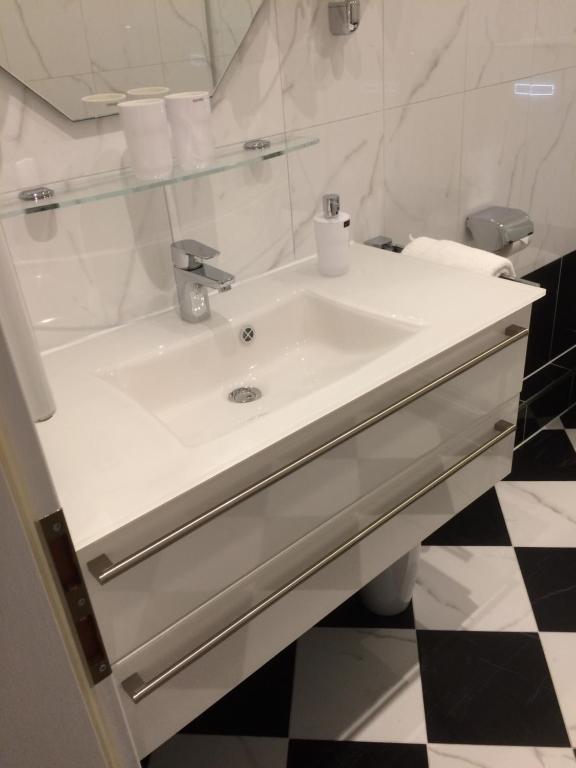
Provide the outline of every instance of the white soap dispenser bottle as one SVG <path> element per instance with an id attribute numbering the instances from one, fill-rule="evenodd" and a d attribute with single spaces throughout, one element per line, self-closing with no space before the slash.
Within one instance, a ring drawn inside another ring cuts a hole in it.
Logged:
<path id="1" fill-rule="evenodd" d="M 350 224 L 350 215 L 340 211 L 340 198 L 338 194 L 331 193 L 323 196 L 323 213 L 314 217 L 314 223 L 317 249 L 318 269 L 321 274 L 327 276 L 338 276 L 347 272 L 349 265 Z"/>

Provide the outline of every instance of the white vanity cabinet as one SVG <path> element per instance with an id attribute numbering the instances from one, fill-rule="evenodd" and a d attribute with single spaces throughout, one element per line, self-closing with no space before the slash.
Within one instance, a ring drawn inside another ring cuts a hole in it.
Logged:
<path id="1" fill-rule="evenodd" d="M 178 499 L 178 518 L 160 509 L 80 551 L 79 555 L 110 658 L 115 662 L 243 578 L 377 489 L 385 503 L 396 480 L 406 472 L 410 480 L 406 495 L 420 465 L 433 475 L 438 453 L 444 447 L 464 442 L 466 435 L 488 419 L 490 429 L 500 417 L 496 411 L 516 398 L 522 378 L 526 340 L 520 324 L 513 318 L 464 345 L 448 364 L 429 365 L 399 380 L 393 390 L 377 391 L 320 423 L 290 437 L 288 446 L 277 445 L 263 457 L 256 455 L 237 470 L 224 474 Z M 331 441 L 458 367 L 493 348 L 508 344 L 501 350 L 400 407 L 356 435 L 345 440 L 274 483 L 217 514 L 211 513 L 255 484 Z M 135 553 L 190 522 L 190 531 L 140 562 Z M 195 528 L 194 521 L 208 515 L 209 521 Z"/>
<path id="2" fill-rule="evenodd" d="M 473 337 L 447 354 L 408 373 L 383 392 L 376 391 L 319 424 L 268 451 L 263 464 L 260 456 L 179 500 L 180 519 L 172 517 L 168 528 L 161 510 L 80 551 L 85 576 L 129 720 L 141 754 L 145 755 L 322 617 L 509 472 L 513 447 L 513 432 L 524 365 L 529 310 L 524 310 Z M 226 508 L 226 501 L 321 447 L 323 452 L 245 499 Z M 210 519 L 132 565 L 129 558 L 169 533 L 208 513 Z M 101 585 L 94 573 L 107 573 L 101 555 L 108 557 L 108 570 L 123 570 Z M 225 510 L 210 518 L 224 504 Z"/>
<path id="3" fill-rule="evenodd" d="M 167 312 L 53 352 L 44 358 L 57 404 L 56 416 L 37 427 L 57 488 L 124 711 L 140 755 L 148 754 L 508 473 L 510 469 L 532 303 L 544 295 L 541 289 L 352 245 L 350 271 L 338 280 L 320 277 L 313 259 L 287 266 L 212 299 L 213 319 L 195 328 Z M 260 411 L 234 411 L 235 426 L 223 421 L 229 388 L 239 386 L 232 369 L 267 387 Z M 247 323 L 255 328 L 261 352 L 242 358 L 238 331 Z M 191 396 L 196 371 L 203 365 L 221 386 L 215 397 L 209 387 Z M 309 326 L 286 334 L 285 307 L 308 313 Z M 297 355 L 309 329 L 314 339 L 302 361 Z M 276 354 L 275 342 L 290 345 L 288 359 Z M 193 441 L 195 418 L 202 420 L 201 439 Z M 306 380 L 300 387 L 293 362 Z M 218 424 L 210 435 L 211 414 Z"/>

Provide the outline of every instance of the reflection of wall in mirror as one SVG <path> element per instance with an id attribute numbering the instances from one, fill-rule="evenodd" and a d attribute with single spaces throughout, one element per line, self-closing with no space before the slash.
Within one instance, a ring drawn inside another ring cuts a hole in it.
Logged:
<path id="1" fill-rule="evenodd" d="M 215 83 L 219 82 L 250 26 L 253 19 L 262 3 L 262 0 L 205 0 L 208 20 L 208 31 L 212 56 L 212 70 Z"/>
<path id="2" fill-rule="evenodd" d="M 212 90 L 225 70 L 261 4 L 261 0 L 42 0 L 0 0 L 0 65 L 74 121 L 117 112 L 114 106 L 84 104 L 80 99 L 93 93 L 125 92 L 137 87 L 165 85 L 172 90 Z"/>

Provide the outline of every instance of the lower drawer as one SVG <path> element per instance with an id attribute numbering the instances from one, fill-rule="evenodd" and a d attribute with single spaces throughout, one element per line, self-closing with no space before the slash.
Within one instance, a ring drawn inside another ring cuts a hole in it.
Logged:
<path id="1" fill-rule="evenodd" d="M 112 667 L 119 689 L 119 694 L 141 757 L 149 753 L 314 624 L 508 473 L 513 449 L 513 434 L 502 422 L 515 422 L 517 399 L 495 410 L 480 427 L 445 446 L 433 465 L 412 466 L 410 475 L 400 476 L 382 490 L 368 495 L 282 554 Z"/>

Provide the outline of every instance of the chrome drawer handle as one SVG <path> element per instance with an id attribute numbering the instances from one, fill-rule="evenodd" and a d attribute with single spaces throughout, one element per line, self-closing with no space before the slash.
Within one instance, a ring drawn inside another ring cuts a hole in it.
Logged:
<path id="1" fill-rule="evenodd" d="M 280 469 L 228 499 L 115 563 L 105 554 L 98 557 L 87 564 L 88 569 L 102 586 L 205 525 L 233 507 L 288 476 L 339 445 L 354 437 L 422 397 L 515 343 L 528 336 L 528 329 L 514 325 L 505 329 L 505 339 L 494 346 L 448 372 L 395 403 Z"/>
<path id="2" fill-rule="evenodd" d="M 338 558 L 409 506 L 419 500 L 473 461 L 515 432 L 516 426 L 505 421 L 498 421 L 495 426 L 496 435 L 473 452 L 462 459 L 400 503 L 383 514 L 366 527 L 287 583 L 257 604 L 209 639 L 162 672 L 145 682 L 139 674 L 134 674 L 122 682 L 122 686 L 132 701 L 136 704 L 154 692 L 165 683 L 213 649 L 271 606 Z"/>

